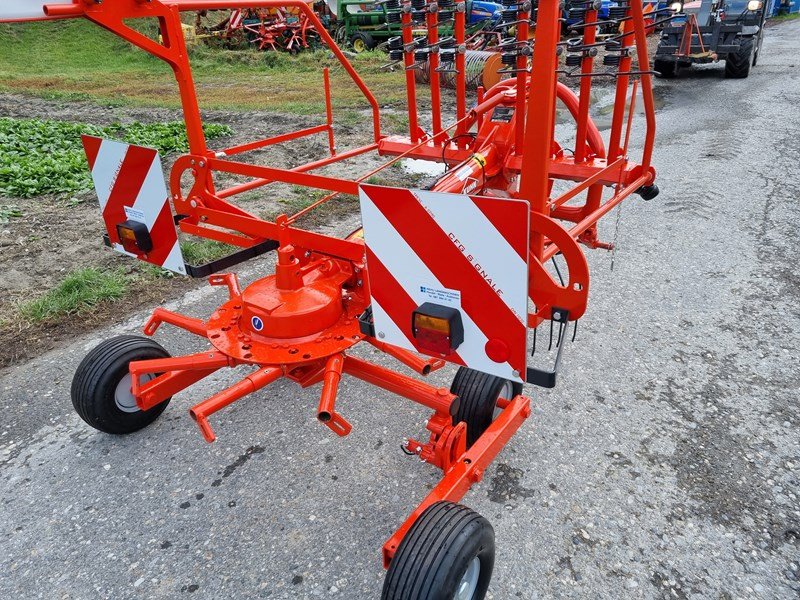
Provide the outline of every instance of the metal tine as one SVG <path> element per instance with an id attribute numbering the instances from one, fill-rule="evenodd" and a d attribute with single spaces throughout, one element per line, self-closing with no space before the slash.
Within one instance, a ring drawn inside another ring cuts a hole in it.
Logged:
<path id="1" fill-rule="evenodd" d="M 572 336 L 571 342 L 575 342 L 576 337 L 577 333 L 578 320 L 575 320 L 574 323 L 573 335 Z"/>
<path id="2" fill-rule="evenodd" d="M 565 286 L 565 282 L 560 270 L 560 269 L 556 260 L 556 256 L 562 253 L 558 252 L 557 254 L 552 257 L 550 257 L 554 267 L 561 285 L 563 287 Z"/>
<path id="3" fill-rule="evenodd" d="M 548 347 L 548 351 L 552 350 L 553 336 L 553 320 L 551 317 L 550 322 L 549 343 Z"/>

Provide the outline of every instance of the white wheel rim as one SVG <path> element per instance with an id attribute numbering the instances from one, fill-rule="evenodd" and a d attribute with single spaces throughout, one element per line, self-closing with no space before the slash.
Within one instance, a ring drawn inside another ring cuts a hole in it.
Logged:
<path id="1" fill-rule="evenodd" d="M 508 380 L 504 382 L 503 386 L 500 391 L 498 398 L 503 398 L 509 401 L 513 399 L 513 386 L 512 382 Z M 496 402 L 492 418 L 493 421 L 502 413 L 503 409 Z"/>
<path id="2" fill-rule="evenodd" d="M 115 389 L 114 398 L 115 404 L 118 409 L 126 413 L 132 413 L 139 412 L 140 409 L 131 390 L 132 378 L 129 372 L 120 380 Z M 156 377 L 152 374 L 146 374 L 141 376 L 140 383 L 145 383 Z"/>
<path id="3" fill-rule="evenodd" d="M 479 556 L 472 559 L 460 581 L 456 589 L 456 594 L 453 600 L 472 600 L 478 585 L 481 569 Z"/>

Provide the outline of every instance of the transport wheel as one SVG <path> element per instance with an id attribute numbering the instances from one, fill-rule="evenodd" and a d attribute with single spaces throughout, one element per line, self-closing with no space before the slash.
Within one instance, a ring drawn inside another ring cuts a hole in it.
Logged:
<path id="1" fill-rule="evenodd" d="M 754 41 L 753 37 L 742 38 L 739 48 L 736 53 L 728 53 L 725 60 L 725 78 L 746 78 L 749 74 L 753 60 L 754 46 Z"/>
<path id="2" fill-rule="evenodd" d="M 495 556 L 494 531 L 489 522 L 476 512 L 464 506 L 446 501 L 440 501 L 427 508 L 420 516 L 403 539 L 389 567 L 383 587 L 382 600 L 483 600 L 491 578 Z"/>
<path id="3" fill-rule="evenodd" d="M 451 392 L 459 397 L 460 401 L 456 414 L 453 418 L 454 425 L 462 420 L 467 426 L 467 447 L 471 446 L 483 433 L 500 413 L 502 409 L 497 406 L 498 398 L 510 399 L 522 393 L 522 384 L 491 375 L 472 369 L 460 366 L 451 386 Z"/>
<path id="4" fill-rule="evenodd" d="M 655 59 L 653 69 L 660 74 L 662 78 L 675 78 L 678 70 L 678 66 L 676 61 L 669 61 Z"/>
<path id="5" fill-rule="evenodd" d="M 351 38 L 351 44 L 355 53 L 361 53 L 372 49 L 376 46 L 373 38 L 369 33 L 357 32 Z"/>
<path id="6" fill-rule="evenodd" d="M 165 409 L 171 398 L 146 411 L 139 410 L 131 390 L 131 376 L 127 370 L 131 361 L 164 358 L 171 356 L 164 348 L 151 339 L 138 336 L 124 335 L 104 341 L 87 354 L 78 367 L 72 382 L 71 391 L 73 406 L 80 417 L 87 423 L 98 430 L 112 434 L 125 434 L 140 430 L 156 420 Z M 142 376 L 142 382 L 153 379 L 156 374 Z"/>

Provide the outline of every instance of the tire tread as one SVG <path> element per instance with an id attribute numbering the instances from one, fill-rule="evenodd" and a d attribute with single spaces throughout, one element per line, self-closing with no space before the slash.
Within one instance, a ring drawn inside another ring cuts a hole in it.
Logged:
<path id="1" fill-rule="evenodd" d="M 491 530 L 491 526 L 486 519 L 474 511 L 462 505 L 446 501 L 439 501 L 428 507 L 420 516 L 403 539 L 395 554 L 383 587 L 382 600 L 439 600 L 437 584 L 447 572 L 448 564 L 444 559 L 451 550 L 456 540 L 471 528 L 476 528 L 479 533 L 483 527 Z"/>
<path id="2" fill-rule="evenodd" d="M 739 51 L 735 53 L 728 54 L 725 59 L 725 76 L 728 78 L 744 78 L 748 77 L 752 65 L 754 46 L 754 41 L 752 37 L 748 37 L 741 40 Z"/>

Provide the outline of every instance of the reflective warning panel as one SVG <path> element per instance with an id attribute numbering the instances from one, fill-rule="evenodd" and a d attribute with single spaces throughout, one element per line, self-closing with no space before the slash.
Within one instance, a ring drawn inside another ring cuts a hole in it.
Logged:
<path id="1" fill-rule="evenodd" d="M 92 136 L 83 136 L 83 143 L 111 246 L 118 251 L 181 274 L 186 274 L 185 267 L 170 206 L 159 154 L 155 149 L 137 146 Z"/>
<path id="2" fill-rule="evenodd" d="M 359 188 L 375 334 L 382 341 L 515 381 L 524 382 L 527 354 L 528 257 L 529 247 L 529 204 L 522 200 L 490 198 L 368 185 Z"/>
<path id="3" fill-rule="evenodd" d="M 44 5 L 69 5 L 73 4 L 73 0 L 53 0 L 49 1 L 35 0 L 0 0 L 0 22 L 19 21 L 39 20 L 48 18 L 44 12 Z"/>

